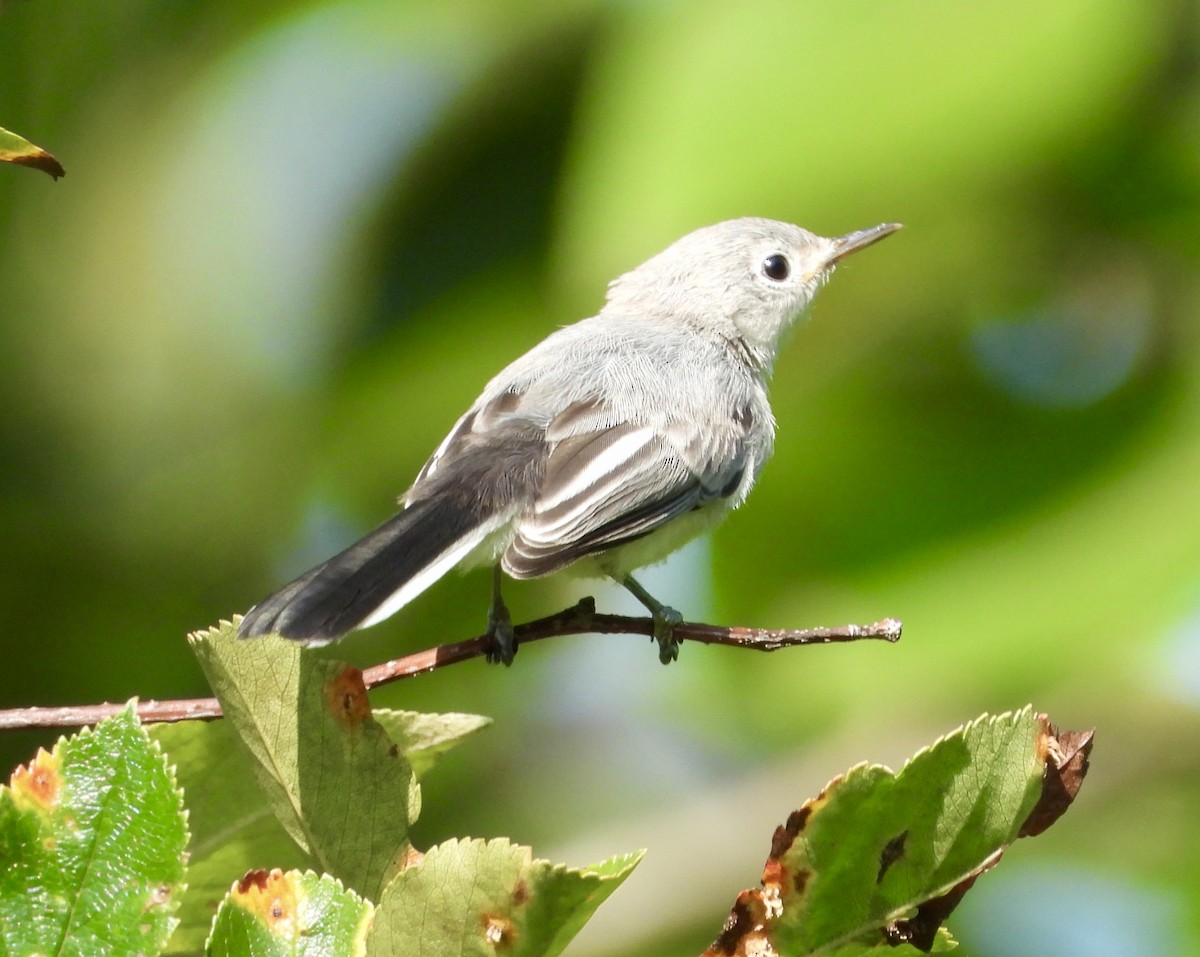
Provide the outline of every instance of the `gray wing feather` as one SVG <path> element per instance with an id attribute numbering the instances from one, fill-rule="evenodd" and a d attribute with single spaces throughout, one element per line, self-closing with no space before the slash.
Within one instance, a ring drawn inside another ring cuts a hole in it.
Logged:
<path id="1" fill-rule="evenodd" d="M 645 423 L 612 423 L 612 416 L 599 406 L 571 407 L 551 423 L 546 436 L 559 438 L 551 444 L 539 490 L 532 506 L 516 524 L 516 536 L 503 557 L 504 569 L 516 578 L 535 577 L 553 572 L 578 558 L 645 536 L 677 517 L 737 491 L 746 467 L 745 449 L 737 430 L 720 430 L 725 440 L 713 440 L 702 430 L 676 418 L 664 428 Z"/>

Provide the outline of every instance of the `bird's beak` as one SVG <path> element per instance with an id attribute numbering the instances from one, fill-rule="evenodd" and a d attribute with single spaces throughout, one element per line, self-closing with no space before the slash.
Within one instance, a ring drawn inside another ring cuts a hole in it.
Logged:
<path id="1" fill-rule="evenodd" d="M 848 255 L 875 243 L 903 227 L 901 223 L 884 223 L 871 228 L 860 230 L 835 238 L 831 240 L 833 250 L 827 261 L 830 267 Z"/>

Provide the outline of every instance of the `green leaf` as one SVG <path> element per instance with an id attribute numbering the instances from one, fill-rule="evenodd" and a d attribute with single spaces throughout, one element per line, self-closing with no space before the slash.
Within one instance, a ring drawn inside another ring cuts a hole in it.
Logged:
<path id="1" fill-rule="evenodd" d="M 41 749 L 33 762 L 14 771 L 10 786 L 0 788 L 0 951 L 7 954 L 52 954 L 92 956 L 160 953 L 171 931 L 185 872 L 183 857 L 188 837 L 181 792 L 162 752 L 151 743 L 130 705 L 118 715 L 72 737 L 60 739 L 50 754 Z"/>
<path id="2" fill-rule="evenodd" d="M 895 942 L 925 947 L 937 942 L 940 924 L 983 871 L 994 865 L 1005 848 L 1020 834 L 1038 834 L 1060 816 L 1073 799 L 1085 773 L 1091 735 L 1059 734 L 1029 707 L 1017 713 L 977 719 L 914 756 L 897 775 L 882 766 L 861 765 L 833 781 L 775 831 L 761 889 L 743 891 L 709 955 L 749 951 L 760 944 L 781 955 L 856 954 Z"/>
<path id="3" fill-rule="evenodd" d="M 177 913 L 179 924 L 168 945 L 166 953 L 192 954 L 201 952 L 212 928 L 213 915 L 228 893 L 231 878 L 260 867 L 303 868 L 309 859 L 281 826 L 256 785 L 252 767 L 229 721 L 187 721 L 149 726 L 148 731 L 175 764 L 178 782 L 186 795 L 191 840 L 188 851 L 188 890 Z"/>
<path id="4" fill-rule="evenodd" d="M 360 671 L 340 662 L 324 659 L 294 643 L 270 637 L 238 640 L 234 624 L 226 623 L 189 639 L 225 714 L 248 751 L 258 781 L 283 828 L 326 870 L 369 899 L 377 899 L 386 879 L 399 869 L 409 851 L 408 833 L 410 793 L 416 784 L 407 761 L 371 715 Z"/>
<path id="5" fill-rule="evenodd" d="M 32 167 L 44 171 L 56 179 L 65 175 L 65 170 L 54 156 L 24 139 L 24 138 L 0 127 L 0 162 L 5 162 Z"/>
<path id="6" fill-rule="evenodd" d="M 483 716 L 463 713 L 424 713 L 404 710 L 374 709 L 373 716 L 383 727 L 392 741 L 398 745 L 408 760 L 417 779 L 422 779 L 444 754 L 468 736 L 477 732 L 491 723 L 491 719 Z"/>
<path id="7" fill-rule="evenodd" d="M 353 957 L 365 954 L 365 938 L 372 911 L 369 903 L 328 876 L 276 870 L 250 872 L 233 886 L 218 910 L 205 953 L 211 957 Z"/>
<path id="8" fill-rule="evenodd" d="M 979 719 L 915 755 L 897 775 L 882 766 L 859 766 L 824 792 L 782 863 L 794 878 L 805 873 L 810 883 L 801 897 L 801 907 L 784 916 L 782 940 L 794 940 L 798 947 L 812 949 L 852 937 L 901 916 L 906 910 L 948 891 L 975 871 L 997 851 L 1011 842 L 1039 796 L 1043 769 L 1036 744 L 1040 728 L 1031 707 L 1015 715 Z"/>
<path id="9" fill-rule="evenodd" d="M 377 908 L 368 943 L 371 957 L 410 957 L 415 954 L 437 957 L 504 954 L 513 957 L 548 957 L 560 954 L 597 907 L 621 884 L 641 858 L 641 852 L 616 858 L 591 868 L 573 869 L 533 859 L 530 849 L 500 839 L 489 841 L 449 841 L 430 850 L 421 862 L 406 869 L 388 885 Z"/>

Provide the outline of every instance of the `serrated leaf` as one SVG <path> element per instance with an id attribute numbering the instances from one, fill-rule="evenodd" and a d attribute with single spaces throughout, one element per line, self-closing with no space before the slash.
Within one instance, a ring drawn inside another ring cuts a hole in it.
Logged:
<path id="1" fill-rule="evenodd" d="M 1034 821 L 1039 827 L 1062 812 L 1078 790 L 1090 748 L 1090 736 L 1060 736 L 1044 718 L 1027 708 L 1015 714 L 981 717 L 916 754 L 897 775 L 882 766 L 861 765 L 831 782 L 818 797 L 807 802 L 776 830 L 760 889 L 743 891 L 707 957 L 730 957 L 762 951 L 787 955 L 860 953 L 854 948 L 898 945 L 927 950 L 939 941 L 939 926 L 980 874 L 995 864 L 1005 848 Z"/>
<path id="2" fill-rule="evenodd" d="M 8 787 L 0 787 L 0 950 L 7 954 L 53 954 L 97 957 L 160 953 L 172 929 L 185 872 L 183 857 L 188 835 L 182 795 L 166 759 L 139 724 L 131 705 L 119 714 L 72 737 L 60 739 L 49 754 L 42 749 L 30 764 L 16 769 Z"/>
<path id="3" fill-rule="evenodd" d="M 270 637 L 238 640 L 234 624 L 227 623 L 191 638 L 192 645 L 225 714 L 248 751 L 258 781 L 278 819 L 290 836 L 326 870 L 366 897 L 376 900 L 386 879 L 401 866 L 410 850 L 407 836 L 410 792 L 415 783 L 408 762 L 372 717 L 360 671 L 340 662 L 324 659 L 294 643 Z"/>
<path id="4" fill-rule="evenodd" d="M 5 162 L 33 167 L 47 173 L 55 179 L 65 175 L 65 170 L 54 156 L 20 136 L 0 127 L 0 162 Z"/>
<path id="5" fill-rule="evenodd" d="M 561 953 L 598 906 L 621 884 L 641 858 L 641 853 L 626 855 L 591 868 L 573 869 L 533 859 L 530 849 L 502 840 L 451 841 L 431 849 L 421 862 L 406 869 L 388 885 L 379 903 L 368 939 L 368 953 L 374 957 L 461 957 L 502 953 L 509 957 L 548 957 Z"/>
<path id="6" fill-rule="evenodd" d="M 365 938 L 372 911 L 370 904 L 329 876 L 275 869 L 249 872 L 232 887 L 219 908 L 205 952 L 210 957 L 361 957 L 365 952 Z"/>
<path id="7" fill-rule="evenodd" d="M 418 781 L 437 763 L 441 756 L 468 737 L 490 724 L 492 719 L 483 716 L 463 713 L 425 713 L 401 710 L 375 709 L 372 714 L 384 728 L 391 740 L 397 744 L 408 760 Z"/>
<path id="8" fill-rule="evenodd" d="M 191 838 L 188 850 L 188 889 L 176 914 L 179 924 L 167 945 L 167 954 L 194 954 L 202 951 L 211 931 L 213 915 L 227 894 L 231 877 L 261 867 L 304 868 L 309 860 L 279 823 L 255 782 L 253 769 L 229 722 L 186 721 L 149 726 L 147 730 L 176 767 L 177 778 L 187 800 Z"/>

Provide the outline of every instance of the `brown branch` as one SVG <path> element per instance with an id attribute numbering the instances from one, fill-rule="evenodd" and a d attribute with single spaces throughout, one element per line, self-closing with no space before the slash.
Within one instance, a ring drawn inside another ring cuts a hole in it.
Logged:
<path id="1" fill-rule="evenodd" d="M 125 703 L 103 703 L 99 704 L 0 709 L 0 731 L 33 728 L 77 727 L 85 725 L 92 725 L 125 709 Z M 138 701 L 135 710 L 142 722 L 175 722 L 192 719 L 211 720 L 223 716 L 216 698 L 206 698 Z"/>
<path id="2" fill-rule="evenodd" d="M 902 622 L 888 618 L 871 624 L 794 630 L 774 630 L 733 626 L 727 627 L 688 622 L 679 623 L 673 631 L 678 640 L 768 651 L 798 645 L 827 644 L 877 638 L 895 643 L 901 636 Z M 547 617 L 513 627 L 517 647 L 547 638 L 584 634 L 631 634 L 653 637 L 652 618 L 596 613 L 593 599 L 585 598 L 574 606 Z M 443 645 L 364 669 L 363 680 L 369 689 L 485 655 L 490 643 L 487 634 L 468 640 Z M 0 709 L 0 730 L 79 726 L 93 724 L 122 710 L 125 705 L 104 703 L 97 705 Z M 222 716 L 220 705 L 215 698 L 139 701 L 135 709 L 142 722 L 174 722 L 192 719 L 211 720 Z"/>

